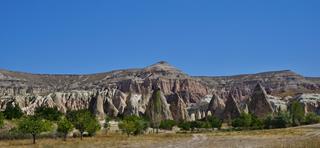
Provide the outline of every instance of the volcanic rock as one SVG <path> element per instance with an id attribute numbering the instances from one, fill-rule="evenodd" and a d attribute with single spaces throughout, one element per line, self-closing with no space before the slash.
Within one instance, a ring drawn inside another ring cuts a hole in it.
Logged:
<path id="1" fill-rule="evenodd" d="M 222 118 L 224 110 L 226 106 L 223 100 L 221 99 L 220 98 L 216 93 L 214 93 L 210 102 L 208 106 L 207 112 L 208 111 L 209 113 L 209 110 L 211 114 L 216 117 L 221 118 Z"/>
<path id="2" fill-rule="evenodd" d="M 268 98 L 267 94 L 265 90 L 261 85 L 262 84 L 258 83 L 253 91 L 253 93 L 251 97 L 251 101 L 249 103 L 248 108 L 250 113 L 258 117 L 265 117 L 271 113 L 275 112 L 274 111 L 273 108 L 268 99 Z"/>
<path id="3" fill-rule="evenodd" d="M 232 121 L 230 120 L 238 117 L 239 117 L 241 113 L 241 111 L 238 105 L 238 104 L 233 96 L 230 94 L 225 104 L 226 104 L 226 105 L 223 115 L 223 119 L 226 121 Z"/>

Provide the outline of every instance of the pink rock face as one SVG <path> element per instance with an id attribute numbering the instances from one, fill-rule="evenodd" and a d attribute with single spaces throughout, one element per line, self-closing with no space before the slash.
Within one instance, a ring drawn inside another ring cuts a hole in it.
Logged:
<path id="1" fill-rule="evenodd" d="M 270 103 L 268 99 L 268 98 L 267 94 L 265 90 L 261 85 L 262 84 L 258 83 L 253 91 L 251 98 L 251 100 L 249 103 L 249 112 L 256 116 L 261 118 L 265 117 L 270 114 L 274 112 L 273 108 Z"/>
<path id="2" fill-rule="evenodd" d="M 223 119 L 226 121 L 230 121 L 230 120 L 240 116 L 241 112 L 241 111 L 237 102 L 234 97 L 230 94 L 225 104 L 226 104 L 226 105 L 223 115 Z"/>
<path id="3" fill-rule="evenodd" d="M 208 106 L 208 110 L 206 111 L 210 111 L 210 113 L 214 116 L 219 118 L 223 118 L 223 113 L 226 105 L 225 104 L 223 100 L 221 99 L 220 98 L 216 93 L 214 93 L 210 102 Z"/>

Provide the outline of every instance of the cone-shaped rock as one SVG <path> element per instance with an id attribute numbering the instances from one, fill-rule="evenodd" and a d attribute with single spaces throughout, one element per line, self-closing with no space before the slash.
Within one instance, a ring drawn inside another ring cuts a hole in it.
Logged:
<path id="1" fill-rule="evenodd" d="M 187 107 L 183 100 L 182 100 L 181 96 L 176 93 L 174 94 L 169 96 L 168 98 L 168 102 L 170 105 L 170 110 L 172 114 L 174 120 L 175 119 L 177 121 L 186 120 L 190 120 L 189 113 L 188 115 Z"/>
<path id="2" fill-rule="evenodd" d="M 213 116 L 220 118 L 222 118 L 225 107 L 225 104 L 223 100 L 221 99 L 220 98 L 216 93 L 214 93 L 210 102 L 208 106 L 207 112 L 208 111 L 210 111 Z"/>
<path id="3" fill-rule="evenodd" d="M 267 94 L 265 90 L 261 85 L 259 82 L 254 89 L 253 93 L 251 97 L 251 101 L 250 101 L 248 106 L 249 110 L 250 113 L 258 117 L 262 117 L 262 118 L 267 116 L 268 114 L 273 113 L 273 109 L 272 106 L 269 101 L 268 98 Z"/>
<path id="4" fill-rule="evenodd" d="M 168 119 L 173 119 L 172 116 L 169 106 L 167 103 L 166 99 L 162 92 L 161 93 L 160 89 L 155 89 L 150 99 L 146 109 L 146 114 L 152 122 L 159 122 L 159 124 L 161 120 Z"/>
<path id="5" fill-rule="evenodd" d="M 230 120 L 240 116 L 241 112 L 237 102 L 236 101 L 232 95 L 230 94 L 226 102 L 226 106 L 223 114 L 223 119 L 227 121 L 231 121 Z"/>

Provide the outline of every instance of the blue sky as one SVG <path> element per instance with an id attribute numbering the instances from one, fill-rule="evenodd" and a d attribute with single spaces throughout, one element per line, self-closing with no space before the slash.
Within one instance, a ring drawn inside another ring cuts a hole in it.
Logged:
<path id="1" fill-rule="evenodd" d="M 152 0 L 119 0 L 115 1 L 103 0 L 27 0 L 0 0 L 0 68 L 37 73 L 93 73 L 125 68 L 142 67 L 164 60 L 181 69 L 191 75 L 230 75 L 275 70 L 290 69 L 298 73 L 308 76 L 320 76 L 320 2 L 316 0 L 242 0 L 225 0 L 221 1 L 205 0 Z"/>

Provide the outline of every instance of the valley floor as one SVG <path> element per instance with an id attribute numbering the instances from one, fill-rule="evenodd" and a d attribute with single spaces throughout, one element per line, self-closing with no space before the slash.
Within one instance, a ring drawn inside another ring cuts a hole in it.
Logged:
<path id="1" fill-rule="evenodd" d="M 212 148 L 219 147 L 223 148 L 234 147 L 246 148 L 257 147 L 272 147 L 281 148 L 285 147 L 296 148 L 306 147 L 311 148 L 320 147 L 320 124 L 311 125 L 284 129 L 261 130 L 245 131 L 220 131 L 205 133 L 189 133 L 185 134 L 181 133 L 177 134 L 172 133 L 162 134 L 149 134 L 138 136 L 133 136 L 127 137 L 126 135 L 114 133 L 104 134 L 100 134 L 94 137 L 86 138 L 82 141 L 78 138 L 70 138 L 65 142 L 60 139 L 38 139 L 36 146 L 30 143 L 33 141 L 31 139 L 21 140 L 10 140 L 0 141 L 0 147 L 23 147 L 27 148 L 32 147 L 59 148 L 65 148 L 69 147 L 73 148 L 88 148 L 86 147 L 101 148 L 107 147 L 110 148 L 145 148 L 161 148 L 205 148 L 209 147 Z"/>

